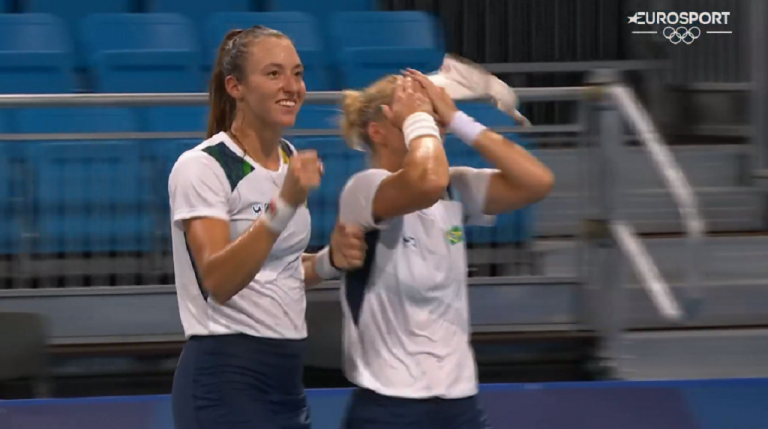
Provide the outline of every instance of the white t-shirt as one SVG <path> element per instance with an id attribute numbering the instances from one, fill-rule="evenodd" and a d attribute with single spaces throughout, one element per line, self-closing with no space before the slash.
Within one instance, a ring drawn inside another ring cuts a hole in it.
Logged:
<path id="1" fill-rule="evenodd" d="M 495 170 L 454 167 L 450 171 L 450 186 L 445 198 L 427 209 L 388 220 L 377 226 L 373 221 L 372 204 L 378 185 L 390 174 L 387 170 L 371 169 L 354 175 L 343 189 L 340 201 L 340 222 L 362 225 L 367 231 L 368 252 L 363 268 L 343 275 L 341 295 L 343 314 L 344 369 L 349 380 L 355 384 L 387 396 L 411 398 L 458 398 L 471 396 L 477 393 L 476 363 L 471 345 L 467 282 L 467 264 L 463 225 L 470 224 L 492 226 L 496 217 L 484 215 L 483 211 L 490 175 Z"/>
<path id="2" fill-rule="evenodd" d="M 301 256 L 309 242 L 311 231 L 310 215 L 306 206 L 301 206 L 277 241 L 259 272 L 249 284 L 223 306 L 208 297 L 201 285 L 186 241 L 183 220 L 199 217 L 212 217 L 230 222 L 230 239 L 234 240 L 249 228 L 265 210 L 271 198 L 278 194 L 285 177 L 289 156 L 294 153 L 294 148 L 284 140 L 281 144 L 281 165 L 278 171 L 267 170 L 247 156 L 223 131 L 181 155 L 173 167 L 169 181 L 173 255 L 176 286 L 181 320 L 186 336 L 242 333 L 260 337 L 298 339 L 306 337 L 305 309 L 306 305 L 304 278 Z"/>

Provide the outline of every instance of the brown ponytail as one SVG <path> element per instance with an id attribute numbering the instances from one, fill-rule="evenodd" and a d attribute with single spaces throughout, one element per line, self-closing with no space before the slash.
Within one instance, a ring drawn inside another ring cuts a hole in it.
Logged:
<path id="1" fill-rule="evenodd" d="M 288 38 L 282 32 L 262 26 L 255 26 L 247 30 L 235 29 L 229 31 L 225 36 L 219 48 L 216 62 L 209 85 L 209 117 L 206 138 L 210 138 L 217 133 L 224 131 L 229 131 L 234 120 L 236 111 L 236 102 L 227 91 L 225 81 L 230 74 L 240 81 L 244 76 L 244 69 L 247 57 L 249 43 L 265 37 Z"/>
<path id="2" fill-rule="evenodd" d="M 210 107 L 208 126 L 206 138 L 210 138 L 219 132 L 229 130 L 234 119 L 235 107 L 235 100 L 231 97 L 227 91 L 225 83 L 226 75 L 223 70 L 224 62 L 231 47 L 232 40 L 242 33 L 244 30 L 230 30 L 225 36 L 219 48 L 216 62 L 209 85 L 209 109 Z"/>

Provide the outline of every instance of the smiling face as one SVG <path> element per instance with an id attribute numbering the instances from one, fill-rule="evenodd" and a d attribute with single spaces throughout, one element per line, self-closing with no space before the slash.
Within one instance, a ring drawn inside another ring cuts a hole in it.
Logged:
<path id="1" fill-rule="evenodd" d="M 267 36 L 255 40 L 248 44 L 240 76 L 232 75 L 226 78 L 227 90 L 234 99 L 238 101 L 238 108 L 243 109 L 245 114 L 254 118 L 256 122 L 268 126 L 292 127 L 295 123 L 296 117 L 306 96 L 306 88 L 303 78 L 303 66 L 292 42 L 287 37 Z"/>

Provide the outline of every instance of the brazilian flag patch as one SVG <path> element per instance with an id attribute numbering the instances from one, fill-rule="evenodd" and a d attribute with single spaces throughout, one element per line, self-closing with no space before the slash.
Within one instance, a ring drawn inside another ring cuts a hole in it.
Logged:
<path id="1" fill-rule="evenodd" d="M 451 245 L 459 244 L 464 241 L 463 233 L 463 229 L 459 226 L 454 226 L 445 233 Z"/>

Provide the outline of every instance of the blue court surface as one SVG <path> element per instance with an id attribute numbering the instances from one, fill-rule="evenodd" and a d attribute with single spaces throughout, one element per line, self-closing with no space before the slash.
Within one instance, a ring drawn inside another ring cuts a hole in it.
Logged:
<path id="1" fill-rule="evenodd" d="M 617 382 L 484 385 L 481 390 L 482 401 L 493 428 L 543 429 L 759 429 L 768 427 L 768 379 L 739 379 L 648 382 Z M 0 429 L 173 429 L 169 396 L 137 396 L 125 397 L 8 401 L 0 402 Z M 350 391 L 346 389 L 309 390 L 308 395 L 312 409 L 313 429 L 338 429 Z"/>

